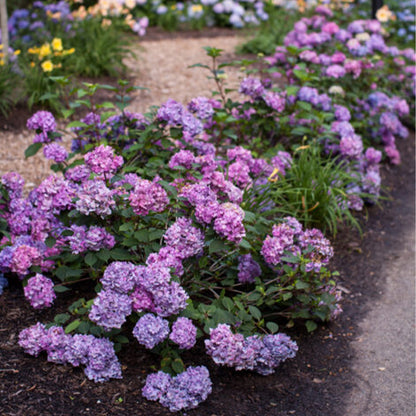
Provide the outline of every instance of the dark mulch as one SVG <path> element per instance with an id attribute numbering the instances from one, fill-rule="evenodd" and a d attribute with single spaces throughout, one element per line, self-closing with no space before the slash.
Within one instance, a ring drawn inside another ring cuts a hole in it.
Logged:
<path id="1" fill-rule="evenodd" d="M 340 271 L 342 285 L 346 290 L 343 303 L 344 313 L 336 321 L 321 327 L 314 334 L 307 334 L 298 329 L 286 332 L 295 338 L 299 346 L 297 357 L 283 364 L 274 375 L 265 377 L 247 372 L 239 372 L 214 366 L 201 348 L 185 356 L 188 365 L 204 364 L 209 367 L 213 384 L 213 393 L 198 409 L 187 412 L 188 415 L 215 416 L 274 416 L 289 415 L 312 416 L 345 416 L 345 406 L 348 394 L 358 381 L 350 367 L 354 357 L 350 342 L 359 336 L 357 325 L 379 297 L 384 285 L 382 269 L 384 263 L 389 260 L 389 248 L 397 243 L 397 236 L 414 223 L 414 135 L 399 144 L 403 160 L 399 167 L 383 167 L 383 182 L 391 196 L 379 206 L 369 207 L 367 221 L 363 221 L 363 238 L 356 232 L 345 230 L 339 233 L 335 246 L 334 268 Z M 86 379 L 82 369 L 48 363 L 43 355 L 37 358 L 25 354 L 17 344 L 18 333 L 24 328 L 38 321 L 48 322 L 53 316 L 52 311 L 35 311 L 29 307 L 18 284 L 12 284 L 0 298 L 0 415 L 51 415 L 55 416 L 80 415 L 169 415 L 169 411 L 155 403 L 144 400 L 140 394 L 146 375 L 157 368 L 158 360 L 134 342 L 118 355 L 123 367 L 123 379 L 97 385 Z M 63 310 L 72 300 L 62 295 L 56 305 Z"/>

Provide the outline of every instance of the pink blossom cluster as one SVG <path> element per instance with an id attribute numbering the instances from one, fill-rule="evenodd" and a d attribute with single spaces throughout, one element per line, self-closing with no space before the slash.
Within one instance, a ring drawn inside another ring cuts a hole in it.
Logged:
<path id="1" fill-rule="evenodd" d="M 37 273 L 35 276 L 28 279 L 27 284 L 24 288 L 24 293 L 25 297 L 29 300 L 31 304 L 34 309 L 40 309 L 51 306 L 53 302 L 56 297 L 53 287 L 54 287 L 52 280 L 42 275 Z"/>

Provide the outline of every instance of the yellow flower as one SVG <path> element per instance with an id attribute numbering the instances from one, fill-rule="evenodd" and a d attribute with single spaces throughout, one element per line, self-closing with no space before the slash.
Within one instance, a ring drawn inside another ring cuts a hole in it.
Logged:
<path id="1" fill-rule="evenodd" d="M 17 55 L 15 56 L 20 55 L 21 51 L 19 50 L 15 50 L 14 53 L 14 55 Z"/>
<path id="2" fill-rule="evenodd" d="M 44 43 L 46 44 L 42 45 L 38 53 L 40 58 L 43 58 L 51 54 L 51 49 L 49 44 L 48 43 Z"/>
<path id="3" fill-rule="evenodd" d="M 31 62 L 30 63 L 30 67 L 33 67 L 31 68 L 35 67 L 35 63 L 33 61 Z"/>
<path id="4" fill-rule="evenodd" d="M 62 41 L 60 38 L 54 38 L 51 43 L 52 47 L 54 51 L 58 51 L 58 52 L 63 50 Z"/>
<path id="5" fill-rule="evenodd" d="M 192 5 L 191 9 L 193 13 L 194 12 L 195 13 L 203 11 L 203 9 L 202 5 L 198 4 L 196 5 Z"/>
<path id="6" fill-rule="evenodd" d="M 71 48 L 67 50 L 64 50 L 62 54 L 65 55 L 69 55 L 74 53 L 75 52 L 75 48 Z"/>
<path id="7" fill-rule="evenodd" d="M 0 59 L 0 66 L 4 66 L 5 63 L 3 59 Z"/>
<path id="8" fill-rule="evenodd" d="M 278 172 L 279 174 L 279 170 L 278 168 L 274 168 L 273 172 L 272 172 L 268 178 L 268 181 L 271 182 L 275 182 L 279 179 Z"/>
<path id="9" fill-rule="evenodd" d="M 49 60 L 42 62 L 41 66 L 44 72 L 50 72 L 52 71 L 54 67 L 52 62 Z"/>
<path id="10" fill-rule="evenodd" d="M 29 48 L 28 51 L 28 53 L 33 54 L 39 54 L 40 50 L 40 48 L 36 47 L 32 47 L 34 48 Z"/>
<path id="11" fill-rule="evenodd" d="M 0 44 L 0 49 L 3 49 L 3 44 Z"/>

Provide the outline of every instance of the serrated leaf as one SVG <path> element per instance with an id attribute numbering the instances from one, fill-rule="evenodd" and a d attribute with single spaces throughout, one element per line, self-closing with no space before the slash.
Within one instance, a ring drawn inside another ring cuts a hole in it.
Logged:
<path id="1" fill-rule="evenodd" d="M 232 310 L 234 306 L 234 302 L 229 297 L 225 297 L 221 299 L 221 301 L 224 307 L 229 311 L 231 311 Z"/>
<path id="2" fill-rule="evenodd" d="M 136 231 L 134 234 L 135 239 L 140 242 L 147 242 L 149 241 L 148 230 L 143 229 L 143 230 Z"/>
<path id="3" fill-rule="evenodd" d="M 260 320 L 262 316 L 262 314 L 260 310 L 257 307 L 250 305 L 248 308 L 250 312 L 250 313 L 255 319 Z"/>
<path id="4" fill-rule="evenodd" d="M 61 325 L 65 324 L 68 320 L 69 318 L 70 320 L 70 315 L 66 313 L 62 313 L 64 314 L 57 314 L 54 319 L 54 322 L 60 325 Z"/>
<path id="5" fill-rule="evenodd" d="M 279 328 L 278 324 L 277 324 L 273 322 L 267 322 L 266 325 L 267 329 L 269 329 L 272 334 L 277 333 L 279 329 Z"/>
<path id="6" fill-rule="evenodd" d="M 27 158 L 33 156 L 39 151 L 42 146 L 42 143 L 38 142 L 30 145 L 25 151 L 25 157 Z"/>
<path id="7" fill-rule="evenodd" d="M 77 319 L 73 321 L 68 325 L 67 325 L 65 329 L 65 333 L 67 334 L 75 330 L 80 325 L 81 321 L 78 319 Z"/>

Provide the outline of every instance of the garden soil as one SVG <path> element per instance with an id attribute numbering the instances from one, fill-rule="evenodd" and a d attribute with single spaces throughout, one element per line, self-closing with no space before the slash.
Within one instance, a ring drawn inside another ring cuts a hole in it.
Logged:
<path id="1" fill-rule="evenodd" d="M 338 319 L 310 334 L 298 328 L 280 328 L 297 340 L 299 351 L 297 356 L 281 365 L 273 375 L 267 377 L 215 366 L 204 353 L 202 344 L 184 356 L 187 365 L 208 365 L 213 383 L 213 392 L 199 408 L 183 413 L 191 416 L 280 416 L 287 415 L 310 416 L 414 416 L 415 317 L 414 264 L 414 234 L 415 204 L 414 133 L 409 138 L 398 143 L 402 156 L 402 164 L 394 167 L 384 166 L 382 173 L 386 199 L 378 206 L 369 207 L 365 214 L 359 215 L 364 235 L 350 230 L 341 230 L 334 242 L 335 256 L 332 267 L 340 272 L 339 280 L 343 290 L 343 313 Z M 86 379 L 82 369 L 48 363 L 45 356 L 35 358 L 25 354 L 17 344 L 18 334 L 22 329 L 38 321 L 49 322 L 57 310 L 63 312 L 73 299 L 65 294 L 57 298 L 55 311 L 34 311 L 25 300 L 19 283 L 13 282 L 0 298 L 0 416 L 47 416 L 94 415 L 164 416 L 172 413 L 157 404 L 142 399 L 141 392 L 147 373 L 157 370 L 158 360 L 134 341 L 119 354 L 123 369 L 123 378 L 98 385 Z M 133 103 L 134 109 L 142 111 L 150 104 L 159 104 L 170 97 L 185 102 L 195 96 L 209 94 L 204 76 L 195 80 L 196 72 L 186 72 L 188 65 L 203 61 L 205 52 L 201 52 L 201 46 L 213 46 L 225 49 L 227 58 L 235 59 L 231 52 L 240 39 L 228 35 L 214 38 L 177 36 L 168 40 L 157 32 L 149 40 L 142 42 L 143 51 L 136 62 L 127 62 L 132 69 L 137 65 L 138 85 L 150 87 L 149 94 L 140 92 Z M 8 120 L 0 119 L 0 174 L 17 169 L 32 187 L 48 174 L 48 166 L 40 157 L 25 161 L 22 153 L 33 137 L 23 127 L 28 113 L 19 108 Z M 239 73 L 233 73 L 229 78 L 237 80 Z"/>

